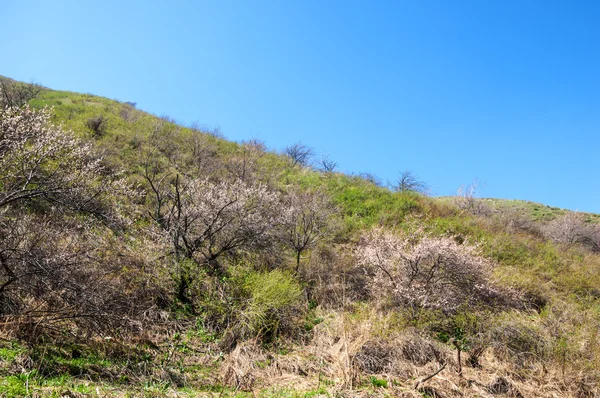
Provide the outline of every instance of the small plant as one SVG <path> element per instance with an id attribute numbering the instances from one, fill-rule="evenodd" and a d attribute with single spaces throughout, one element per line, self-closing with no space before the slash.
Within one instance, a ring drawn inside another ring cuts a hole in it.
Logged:
<path id="1" fill-rule="evenodd" d="M 317 389 L 312 391 L 307 392 L 304 394 L 304 398 L 310 398 L 318 396 L 325 395 L 329 396 L 329 395 L 327 391 L 324 387 L 321 387 Z"/>
<path id="2" fill-rule="evenodd" d="M 379 388 L 387 388 L 388 386 L 388 381 L 384 379 L 380 379 L 374 376 L 371 376 L 370 380 L 370 384 L 374 387 Z"/>

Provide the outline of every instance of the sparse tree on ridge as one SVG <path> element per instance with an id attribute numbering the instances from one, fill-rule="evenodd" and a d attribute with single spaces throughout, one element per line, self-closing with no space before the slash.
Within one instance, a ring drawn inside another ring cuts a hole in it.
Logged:
<path id="1" fill-rule="evenodd" d="M 395 182 L 390 184 L 391 189 L 397 192 L 415 192 L 425 194 L 429 189 L 426 183 L 422 181 L 411 171 L 406 170 L 399 173 L 398 177 Z"/>
<path id="2" fill-rule="evenodd" d="M 327 156 L 323 156 L 323 157 L 320 162 L 320 169 L 326 173 L 333 173 L 337 167 L 338 166 L 337 162 L 336 162 L 332 160 Z"/>
<path id="3" fill-rule="evenodd" d="M 313 158 L 315 154 L 313 149 L 301 143 L 297 143 L 292 145 L 285 148 L 284 153 L 288 158 L 292 167 L 299 165 L 304 167 L 309 165 Z"/>

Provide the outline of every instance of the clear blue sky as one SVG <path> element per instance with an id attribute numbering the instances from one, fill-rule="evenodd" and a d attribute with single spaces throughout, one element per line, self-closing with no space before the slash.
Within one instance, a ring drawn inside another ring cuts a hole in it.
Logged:
<path id="1" fill-rule="evenodd" d="M 600 7 L 599 1 L 458 0 L 434 1 L 254 1 L 47 1 L 1 0 L 2 32 L 0 36 L 0 74 L 21 80 L 34 80 L 51 88 L 85 92 L 137 103 L 139 108 L 189 124 L 195 121 L 210 127 L 218 126 L 230 140 L 258 138 L 277 151 L 298 140 L 337 161 L 344 172 L 368 172 L 392 181 L 400 170 L 411 169 L 431 186 L 435 195 L 447 195 L 476 178 L 487 184 L 481 196 L 524 199 L 572 209 L 600 212 Z"/>

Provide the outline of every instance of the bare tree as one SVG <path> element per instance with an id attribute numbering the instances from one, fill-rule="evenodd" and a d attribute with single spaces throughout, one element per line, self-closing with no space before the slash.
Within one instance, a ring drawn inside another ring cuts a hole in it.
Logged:
<path id="1" fill-rule="evenodd" d="M 259 167 L 259 162 L 266 152 L 266 147 L 264 143 L 258 140 L 251 140 L 246 142 L 242 142 L 240 147 L 236 155 L 229 159 L 226 165 L 226 167 L 230 174 L 235 178 L 246 182 L 254 180 Z"/>
<path id="2" fill-rule="evenodd" d="M 314 156 L 314 150 L 311 148 L 301 143 L 297 143 L 284 148 L 284 154 L 289 158 L 290 164 L 293 167 L 299 165 L 304 167 L 309 165 L 311 161 Z"/>
<path id="3" fill-rule="evenodd" d="M 315 192 L 301 191 L 293 190 L 285 199 L 285 205 L 281 227 L 282 231 L 281 236 L 284 243 L 294 250 L 296 259 L 296 272 L 298 272 L 300 266 L 301 256 L 305 251 L 313 247 L 323 235 L 326 231 L 330 216 L 336 211 L 329 198 L 323 192 Z"/>
<path id="4" fill-rule="evenodd" d="M 397 192 L 415 192 L 425 194 L 429 189 L 426 183 L 422 181 L 411 171 L 406 170 L 399 173 L 397 180 L 393 183 L 389 184 L 391 189 Z"/>
<path id="5" fill-rule="evenodd" d="M 320 166 L 321 170 L 327 173 L 330 173 L 334 172 L 338 165 L 335 161 L 331 160 L 328 156 L 323 156 L 323 157 L 320 162 Z"/>

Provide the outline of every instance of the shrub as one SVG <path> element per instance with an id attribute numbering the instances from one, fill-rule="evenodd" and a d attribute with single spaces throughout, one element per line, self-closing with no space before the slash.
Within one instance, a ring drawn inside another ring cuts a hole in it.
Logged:
<path id="1" fill-rule="evenodd" d="M 96 138 L 104 136 L 106 132 L 107 126 L 107 120 L 104 116 L 101 115 L 87 119 L 86 125 L 93 133 Z"/>
<path id="2" fill-rule="evenodd" d="M 243 335 L 252 336 L 257 336 L 267 339 L 277 336 L 280 330 L 287 328 L 297 312 L 297 307 L 303 291 L 298 282 L 289 274 L 279 270 L 274 270 L 270 272 L 248 274 L 243 282 L 243 288 L 247 297 L 246 304 L 240 314 L 240 326 Z"/>
<path id="3" fill-rule="evenodd" d="M 575 212 L 569 212 L 563 216 L 555 219 L 547 224 L 542 228 L 542 232 L 545 237 L 555 242 L 569 245 L 576 244 L 580 244 L 588 248 L 593 251 L 600 251 L 600 226 L 589 223 L 584 214 Z"/>

